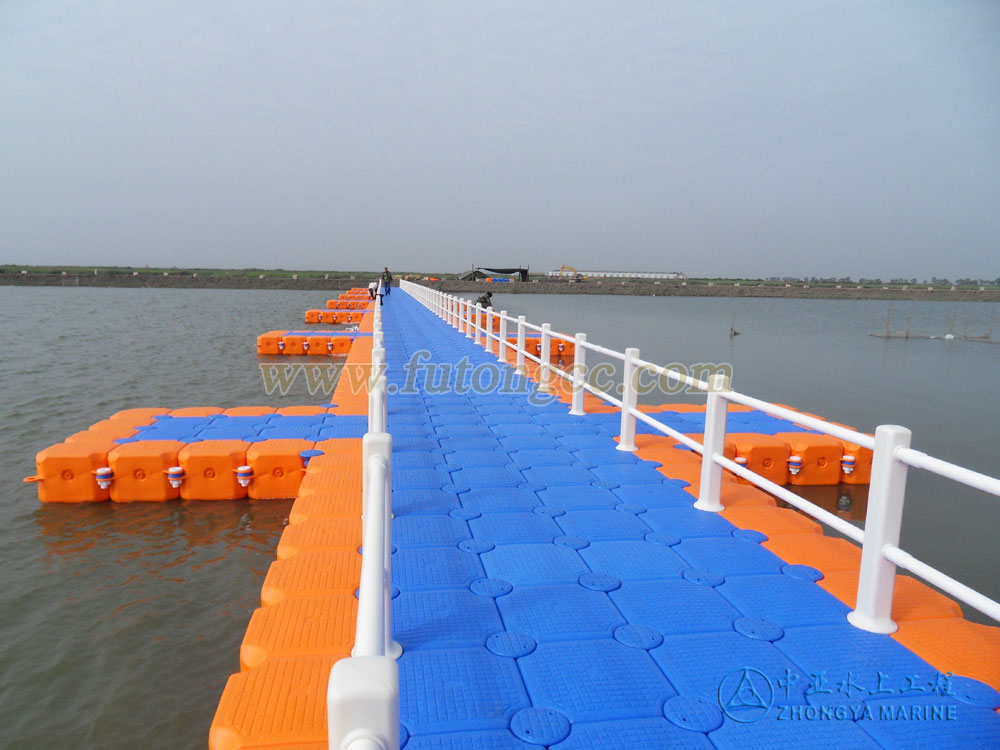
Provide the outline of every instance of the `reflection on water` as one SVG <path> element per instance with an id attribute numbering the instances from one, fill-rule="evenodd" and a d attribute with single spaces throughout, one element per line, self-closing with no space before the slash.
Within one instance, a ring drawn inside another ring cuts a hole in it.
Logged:
<path id="1" fill-rule="evenodd" d="M 842 484 L 834 486 L 789 486 L 788 489 L 826 510 L 848 521 L 857 521 L 855 525 L 862 526 L 867 513 L 867 506 L 869 485 L 857 485 Z M 778 501 L 780 507 L 791 507 L 782 501 Z"/>

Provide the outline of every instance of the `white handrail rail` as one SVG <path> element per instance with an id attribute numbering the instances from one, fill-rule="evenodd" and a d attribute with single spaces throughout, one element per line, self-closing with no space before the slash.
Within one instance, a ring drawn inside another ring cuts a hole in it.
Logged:
<path id="1" fill-rule="evenodd" d="M 337 661 L 331 670 L 327 691 L 328 747 L 332 750 L 399 750 L 399 674 L 396 662 L 403 649 L 392 639 L 392 539 L 391 534 L 392 502 L 392 437 L 387 431 L 387 390 L 380 306 L 375 306 L 373 318 L 372 374 L 369 380 L 369 430 L 362 439 L 362 484 L 363 542 L 356 635 L 351 657 Z"/>
<path id="2" fill-rule="evenodd" d="M 572 415 L 585 415 L 583 390 L 621 409 L 622 423 L 619 450 L 633 450 L 636 419 L 702 454 L 702 475 L 696 508 L 717 512 L 724 509 L 720 500 L 722 467 L 738 475 L 862 545 L 862 558 L 856 607 L 847 617 L 854 625 L 874 632 L 893 633 L 897 628 L 890 615 L 896 567 L 902 567 L 980 611 L 1000 621 L 1000 604 L 904 552 L 897 546 L 901 524 L 907 467 L 917 468 L 1000 497 L 1000 480 L 909 448 L 909 430 L 891 425 L 881 425 L 870 435 L 728 389 L 728 379 L 717 373 L 709 380 L 700 380 L 679 371 L 640 359 L 636 349 L 619 352 L 591 343 L 580 333 L 575 337 L 527 322 L 524 315 L 514 318 L 503 312 L 494 314 L 517 325 L 517 343 L 513 345 L 518 373 L 524 375 L 526 358 L 539 364 L 541 384 L 546 384 L 552 371 L 573 385 Z M 727 407 L 729 402 L 747 406 L 767 414 L 873 451 L 871 482 L 865 531 L 724 456 Z M 649 370 L 707 394 L 704 442 L 698 443 L 637 409 L 636 394 L 637 370 Z M 540 331 L 546 344 L 550 337 L 575 343 L 575 351 L 589 350 L 624 362 L 621 400 L 593 385 L 575 368 L 586 360 L 576 355 L 572 374 L 549 364 L 550 352 L 543 350 L 538 358 L 526 350 L 525 330 Z M 406 291 L 431 309 L 442 300 L 450 300 L 460 308 L 470 303 L 462 298 L 408 282 L 400 282 Z M 479 343 L 480 319 L 467 321 L 467 334 L 471 339 L 473 326 Z M 486 334 L 487 348 L 494 337 L 491 330 Z M 462 332 L 462 317 L 452 324 Z"/>

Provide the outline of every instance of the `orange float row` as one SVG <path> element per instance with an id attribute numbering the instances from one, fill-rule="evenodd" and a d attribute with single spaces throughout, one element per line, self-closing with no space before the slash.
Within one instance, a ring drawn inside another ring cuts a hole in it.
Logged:
<path id="1" fill-rule="evenodd" d="M 301 332 L 271 331 L 257 337 L 257 355 L 319 356 L 341 356 L 349 353 L 354 339 L 354 335 L 344 332 Z"/>
<path id="2" fill-rule="evenodd" d="M 306 323 L 311 324 L 321 323 L 330 324 L 344 324 L 359 323 L 365 313 L 364 310 L 356 311 L 311 309 L 305 311 L 304 319 Z"/>

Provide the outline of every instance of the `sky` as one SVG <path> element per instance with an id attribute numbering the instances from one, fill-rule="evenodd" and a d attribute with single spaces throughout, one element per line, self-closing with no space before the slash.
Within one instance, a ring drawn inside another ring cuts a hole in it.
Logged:
<path id="1" fill-rule="evenodd" d="M 1000 4 L 994 0 L 876 0 L 553 1 L 121 0 L 3 0 L 0 4 L 0 263 L 358 270 L 378 267 L 452 273 L 477 265 L 684 272 L 692 276 L 747 277 L 800 276 L 1000 278 Z"/>

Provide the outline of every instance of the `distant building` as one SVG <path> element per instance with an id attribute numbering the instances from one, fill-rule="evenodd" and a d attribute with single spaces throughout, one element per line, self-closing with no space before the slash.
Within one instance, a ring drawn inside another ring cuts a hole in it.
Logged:
<path id="1" fill-rule="evenodd" d="M 682 280 L 687 279 L 686 274 L 679 272 L 645 272 L 617 271 L 567 270 L 566 268 L 547 271 L 547 277 L 567 277 L 572 278 L 578 276 L 593 278 L 651 279 L 669 279 Z"/>

